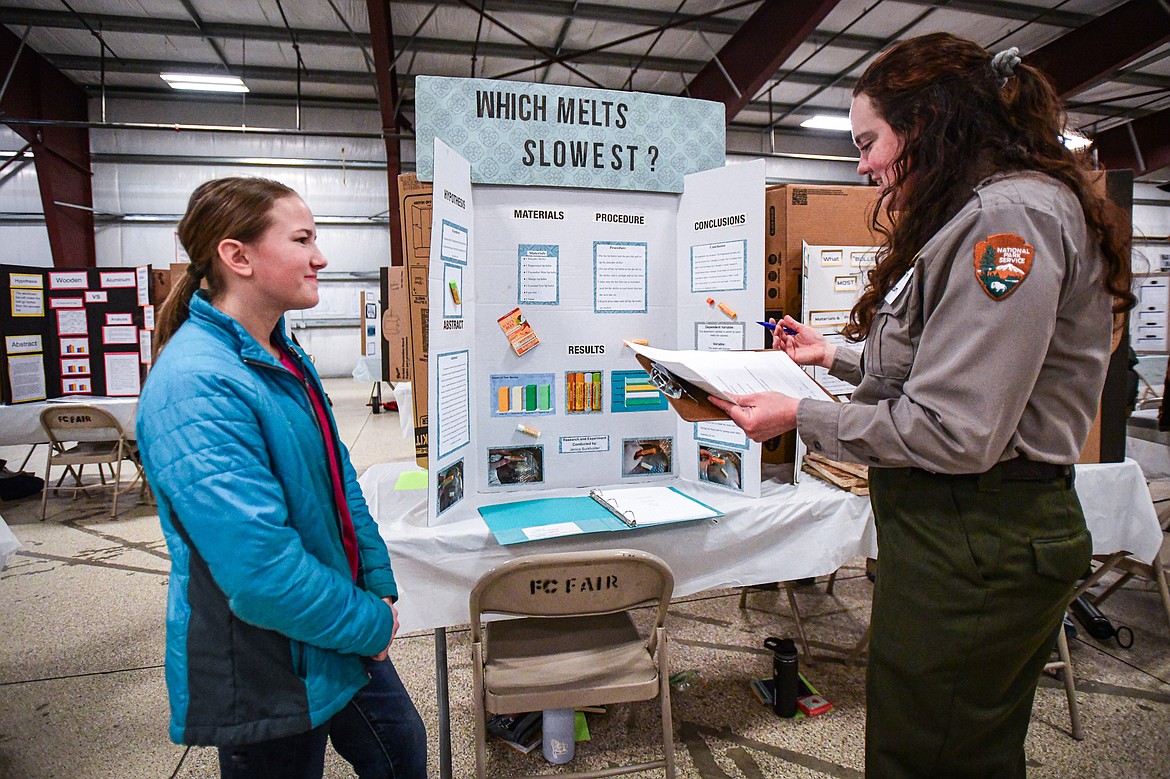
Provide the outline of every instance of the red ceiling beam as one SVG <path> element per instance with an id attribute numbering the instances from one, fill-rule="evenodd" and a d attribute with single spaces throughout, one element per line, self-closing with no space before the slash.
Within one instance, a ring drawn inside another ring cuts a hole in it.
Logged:
<path id="1" fill-rule="evenodd" d="M 1131 0 L 1090 22 L 1071 31 L 1024 57 L 1023 61 L 1045 72 L 1053 82 L 1059 94 L 1066 97 L 1082 91 L 1109 78 L 1126 65 L 1149 52 L 1170 41 L 1170 12 L 1163 0 Z"/>
<path id="2" fill-rule="evenodd" d="M 396 69 L 393 65 L 394 60 L 393 43 L 394 38 L 390 8 L 390 0 L 367 0 L 371 41 L 374 58 L 378 97 L 387 159 L 387 179 L 389 199 L 389 220 L 391 243 L 391 266 L 400 266 L 404 264 L 397 179 L 401 171 L 400 125 L 399 118 L 399 98 Z"/>
<path id="3" fill-rule="evenodd" d="M 1098 134 L 1094 144 L 1101 167 L 1111 170 L 1128 169 L 1135 171 L 1135 175 L 1141 175 L 1170 165 L 1170 109 L 1165 109 L 1135 120 L 1127 125 L 1115 127 Z"/>
<path id="4" fill-rule="evenodd" d="M 727 42 L 712 61 L 705 66 L 688 85 L 686 93 L 689 97 L 722 102 L 726 107 L 726 119 L 729 123 L 817 27 L 822 20 L 837 4 L 839 0 L 765 0 L 756 11 Z"/>
<path id="5" fill-rule="evenodd" d="M 14 124 L 8 125 L 29 143 L 32 148 L 54 267 L 96 267 L 90 151 L 88 128 Z M 26 45 L 22 48 L 20 38 L 0 24 L 0 75 L 12 74 L 0 103 L 0 122 L 5 117 L 42 120 L 88 121 L 85 93 L 46 60 Z"/>

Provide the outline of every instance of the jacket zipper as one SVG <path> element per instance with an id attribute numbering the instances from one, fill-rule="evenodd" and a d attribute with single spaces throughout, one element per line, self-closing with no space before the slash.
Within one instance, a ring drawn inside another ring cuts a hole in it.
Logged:
<path id="1" fill-rule="evenodd" d="M 301 369 L 302 377 L 298 377 L 293 373 L 283 366 L 272 365 L 252 358 L 242 357 L 242 361 L 246 364 L 271 370 L 287 375 L 300 383 L 305 390 L 309 404 L 310 415 L 321 436 L 324 444 L 325 432 L 323 428 L 313 405 L 311 394 L 313 390 L 309 386 L 307 370 L 305 371 L 303 361 L 291 349 L 287 352 L 296 360 Z M 340 441 L 331 425 L 330 433 L 333 437 L 338 469 L 338 478 L 342 479 L 340 456 Z M 344 551 L 344 530 L 342 524 L 341 509 L 335 502 L 335 519 Z M 364 583 L 364 566 L 359 547 L 358 562 L 358 571 L 360 578 Z M 320 393 L 323 406 L 325 402 L 323 389 Z M 343 480 L 342 489 L 344 495 L 345 487 Z M 329 480 L 332 484 L 332 472 Z M 328 457 L 328 447 L 326 453 Z"/>

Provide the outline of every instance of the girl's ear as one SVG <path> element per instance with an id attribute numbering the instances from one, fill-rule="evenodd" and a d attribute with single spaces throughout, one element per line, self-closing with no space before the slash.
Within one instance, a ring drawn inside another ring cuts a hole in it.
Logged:
<path id="1" fill-rule="evenodd" d="M 240 277 L 251 277 L 254 269 L 247 255 L 244 244 L 234 239 L 223 239 L 217 247 L 219 261 L 227 273 Z"/>

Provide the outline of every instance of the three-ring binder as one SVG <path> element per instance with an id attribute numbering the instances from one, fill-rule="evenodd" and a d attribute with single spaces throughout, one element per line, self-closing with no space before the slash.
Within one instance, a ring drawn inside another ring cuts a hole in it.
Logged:
<path id="1" fill-rule="evenodd" d="M 589 490 L 589 496 L 608 510 L 616 517 L 629 527 L 634 529 L 637 525 L 636 518 L 632 511 L 623 511 L 619 509 L 615 500 L 606 498 L 596 489 Z"/>

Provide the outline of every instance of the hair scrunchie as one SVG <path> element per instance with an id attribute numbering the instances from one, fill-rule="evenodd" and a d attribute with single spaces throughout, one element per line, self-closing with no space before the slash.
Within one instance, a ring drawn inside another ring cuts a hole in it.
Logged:
<path id="1" fill-rule="evenodd" d="M 1015 68 L 1021 61 L 1018 47 L 1011 47 L 993 55 L 990 65 L 993 75 L 998 79 L 1000 87 L 1006 85 L 1007 80 L 1014 75 Z"/>

